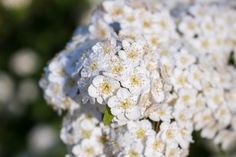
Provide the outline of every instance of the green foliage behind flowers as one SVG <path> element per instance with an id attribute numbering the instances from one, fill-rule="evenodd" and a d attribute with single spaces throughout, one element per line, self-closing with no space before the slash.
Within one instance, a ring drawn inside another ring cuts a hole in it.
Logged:
<path id="1" fill-rule="evenodd" d="M 42 97 L 42 93 L 39 93 L 34 101 L 27 101 L 23 103 L 19 100 L 18 94 L 18 90 L 21 86 L 21 82 L 28 80 L 34 81 L 38 91 L 37 83 L 42 73 L 42 69 L 53 56 L 65 46 L 83 15 L 89 7 L 89 4 L 87 0 L 31 0 L 30 3 L 24 3 L 28 0 L 23 0 L 20 5 L 20 0 L 11 0 L 7 2 L 4 0 L 0 0 L 0 73 L 9 76 L 14 86 L 10 100 L 3 102 L 0 101 L 0 156 L 2 157 L 35 156 L 33 157 L 41 156 L 45 157 L 50 156 L 63 156 L 66 152 L 65 147 L 61 142 L 59 138 L 60 119 L 56 113 L 46 104 Z M 29 49 L 37 55 L 37 70 L 26 76 L 19 75 L 12 70 L 10 66 L 11 59 L 18 51 L 23 49 Z M 32 140 L 30 140 L 33 129 L 38 127 L 42 124 L 47 125 L 49 131 L 43 132 L 46 133 L 54 131 L 56 137 L 55 142 L 50 148 L 50 150 L 45 150 L 45 152 L 37 152 L 30 145 Z"/>

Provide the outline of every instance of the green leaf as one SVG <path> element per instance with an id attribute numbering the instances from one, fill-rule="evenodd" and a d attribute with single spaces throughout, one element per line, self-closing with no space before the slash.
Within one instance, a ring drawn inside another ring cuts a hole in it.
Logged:
<path id="1" fill-rule="evenodd" d="M 112 122 L 113 116 L 111 113 L 110 108 L 106 105 L 105 111 L 103 117 L 103 123 L 106 125 L 108 125 Z"/>

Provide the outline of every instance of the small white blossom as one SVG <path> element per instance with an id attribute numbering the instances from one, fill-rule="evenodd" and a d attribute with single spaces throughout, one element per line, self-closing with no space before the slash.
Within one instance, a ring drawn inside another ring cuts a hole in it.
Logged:
<path id="1" fill-rule="evenodd" d="M 161 157 L 165 155 L 163 155 L 165 147 L 165 143 L 161 140 L 160 135 L 156 134 L 158 135 L 150 136 L 148 137 L 146 143 L 145 155 L 148 156 L 159 156 Z"/>
<path id="2" fill-rule="evenodd" d="M 152 128 L 151 123 L 147 120 L 141 120 L 143 121 L 132 122 L 132 121 L 127 124 L 128 129 L 133 135 L 137 140 L 141 140 L 145 139 L 149 136 L 152 136 L 154 134 L 154 130 Z"/>
<path id="3" fill-rule="evenodd" d="M 99 75 L 93 79 L 93 80 L 91 85 L 89 86 L 88 91 L 89 95 L 92 97 L 97 99 L 98 103 L 102 104 L 105 100 L 106 101 L 120 86 L 119 82 L 113 79 L 109 78 Z"/>
<path id="4" fill-rule="evenodd" d="M 141 116 L 140 110 L 138 106 L 137 105 L 137 96 L 131 94 L 128 90 L 124 88 L 120 88 L 117 92 L 117 95 L 112 97 L 108 100 L 108 105 L 111 109 L 111 113 L 115 116 L 119 116 L 122 114 L 124 114 L 125 117 L 130 120 L 136 120 L 140 118 Z"/>

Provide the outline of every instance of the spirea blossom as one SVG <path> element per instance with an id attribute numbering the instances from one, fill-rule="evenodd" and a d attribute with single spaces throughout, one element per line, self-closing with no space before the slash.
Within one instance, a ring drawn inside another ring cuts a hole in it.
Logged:
<path id="1" fill-rule="evenodd" d="M 236 48 L 235 28 L 236 14 L 232 2 L 218 0 L 206 2 L 198 0 L 194 1 L 179 1 L 168 6 L 168 1 L 120 0 L 105 0 L 99 10 L 94 12 L 91 22 L 86 28 L 79 28 L 65 49 L 56 56 L 45 69 L 45 73 L 40 83 L 45 92 L 45 97 L 55 110 L 66 113 L 61 132 L 61 138 L 68 147 L 68 156 L 105 157 L 115 156 L 122 157 L 150 157 L 154 156 L 167 157 L 188 157 L 189 147 L 194 140 L 192 136 L 194 131 L 199 131 L 202 138 L 211 139 L 215 144 L 224 149 L 231 147 L 236 140 L 236 69 L 229 63 Z"/>

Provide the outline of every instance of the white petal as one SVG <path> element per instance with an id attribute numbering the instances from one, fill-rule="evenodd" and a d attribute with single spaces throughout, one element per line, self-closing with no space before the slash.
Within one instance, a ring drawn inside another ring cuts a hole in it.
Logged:
<path id="1" fill-rule="evenodd" d="M 118 105 L 119 103 L 119 101 L 116 96 L 111 97 L 108 101 L 108 105 L 110 108 L 114 108 L 113 107 Z"/>
<path id="2" fill-rule="evenodd" d="M 97 100 L 97 101 L 99 104 L 103 104 L 103 100 L 102 97 L 98 97 Z"/>
<path id="3" fill-rule="evenodd" d="M 79 155 L 81 151 L 80 146 L 81 145 L 77 145 L 75 146 L 74 146 L 72 150 L 73 154 L 78 155 Z"/>
<path id="4" fill-rule="evenodd" d="M 118 108 L 111 108 L 111 113 L 115 116 L 122 114 L 122 110 Z"/>
<path id="5" fill-rule="evenodd" d="M 129 97 L 130 96 L 130 92 L 126 89 L 124 88 L 122 88 L 118 90 L 117 95 L 117 96 L 119 100 L 123 100 Z"/>
<path id="6" fill-rule="evenodd" d="M 119 88 L 120 87 L 120 83 L 117 81 L 113 79 L 110 79 L 109 82 L 111 85 L 113 90 L 115 90 Z"/>
<path id="7" fill-rule="evenodd" d="M 156 121 L 160 121 L 160 116 L 156 113 L 158 112 L 154 112 L 150 114 L 149 117 L 151 120 Z"/>
<path id="8" fill-rule="evenodd" d="M 152 93 L 153 97 L 157 103 L 158 103 L 162 102 L 165 98 L 165 93 L 163 92 L 154 92 L 156 93 Z"/>
<path id="9" fill-rule="evenodd" d="M 128 119 L 132 120 L 136 120 L 140 118 L 141 117 L 141 113 L 139 108 L 138 107 L 134 107 L 126 111 L 126 114 L 125 114 Z"/>
<path id="10" fill-rule="evenodd" d="M 100 75 L 99 75 L 95 77 L 92 82 L 95 87 L 98 87 L 100 84 L 101 83 L 104 81 L 104 76 Z"/>
<path id="11" fill-rule="evenodd" d="M 88 89 L 88 93 L 90 96 L 95 98 L 99 96 L 99 91 L 92 85 L 90 85 Z"/>
<path id="12" fill-rule="evenodd" d="M 119 54 L 120 58 L 124 60 L 127 59 L 127 56 L 125 51 L 119 51 Z"/>

